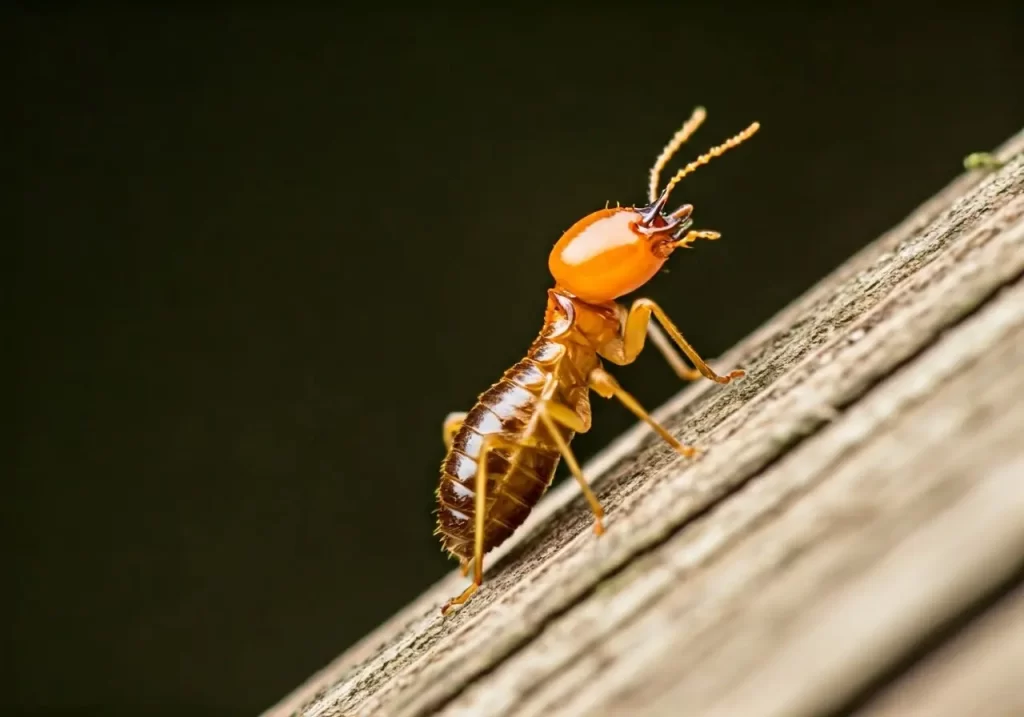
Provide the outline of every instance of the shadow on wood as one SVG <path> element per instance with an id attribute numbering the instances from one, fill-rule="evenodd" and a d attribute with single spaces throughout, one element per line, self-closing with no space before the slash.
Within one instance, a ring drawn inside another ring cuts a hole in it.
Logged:
<path id="1" fill-rule="evenodd" d="M 490 560 L 484 587 L 462 610 L 443 619 L 437 608 L 464 585 L 456 571 L 268 712 L 264 716 L 419 715 L 819 715 L 836 713 L 958 715 L 983 708 L 986 715 L 1024 714 L 1024 687 L 1012 665 L 1024 664 L 1020 583 L 1024 577 L 1024 162 L 1022 132 L 997 153 L 1011 161 L 996 171 L 965 174 L 715 363 L 748 370 L 747 380 L 723 388 L 705 382 L 687 388 L 655 414 L 676 434 L 707 449 L 695 462 L 678 458 L 642 425 L 626 433 L 587 466 L 608 514 L 608 534 L 593 538 L 589 510 L 571 481 L 551 492 L 525 527 Z"/>

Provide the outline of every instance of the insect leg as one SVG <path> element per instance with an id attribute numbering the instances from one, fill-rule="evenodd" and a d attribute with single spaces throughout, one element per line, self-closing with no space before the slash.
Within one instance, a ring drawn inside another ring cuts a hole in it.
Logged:
<path id="1" fill-rule="evenodd" d="M 450 450 L 455 437 L 462 425 L 467 414 L 466 412 L 454 412 L 447 415 L 443 423 L 443 438 L 446 449 Z"/>
<path id="2" fill-rule="evenodd" d="M 463 604 L 472 596 L 482 583 L 487 499 L 487 464 L 490 451 L 500 448 L 519 448 L 540 447 L 536 437 L 529 437 L 533 431 L 528 429 L 521 435 L 493 433 L 484 436 L 477 461 L 474 514 L 474 558 L 470 561 L 464 561 L 459 565 L 465 576 L 472 564 L 473 582 L 458 596 L 447 601 L 441 610 L 444 615 L 454 606 Z M 595 515 L 595 533 L 603 533 L 603 509 L 584 477 L 576 459 L 555 423 L 559 423 L 576 432 L 586 431 L 587 426 L 583 418 L 567 407 L 554 401 L 553 397 L 557 388 L 557 381 L 550 375 L 543 390 L 534 415 L 534 419 L 544 423 L 577 480 Z M 515 469 L 516 460 L 510 461 L 510 471 Z"/>
<path id="3" fill-rule="evenodd" d="M 678 452 L 685 457 L 691 457 L 696 453 L 696 449 L 682 444 L 674 437 L 643 408 L 631 394 L 624 390 L 614 377 L 601 368 L 594 368 L 589 377 L 589 384 L 594 391 L 605 398 L 616 398 L 639 418 L 647 423 L 668 443 Z"/>
<path id="4" fill-rule="evenodd" d="M 650 299 L 640 298 L 634 302 L 628 313 L 623 332 L 623 352 L 627 363 L 635 359 L 643 348 L 652 312 L 674 342 L 695 366 L 695 370 L 686 368 L 679 356 L 673 352 L 674 361 L 664 348 L 672 348 L 665 341 L 663 346 L 653 334 L 652 339 L 679 375 L 685 379 L 696 378 L 695 372 L 718 383 L 725 384 L 744 375 L 745 371 L 735 370 L 724 376 L 715 373 L 688 343 L 673 322 L 668 318 L 663 309 Z"/>
<path id="5" fill-rule="evenodd" d="M 443 423 L 443 438 L 446 449 L 451 451 L 455 436 L 461 428 L 467 414 L 466 412 L 452 412 L 446 417 Z M 463 577 L 467 576 L 469 572 L 471 561 L 463 559 L 460 563 L 460 571 Z"/>
<path id="6" fill-rule="evenodd" d="M 595 517 L 594 531 L 598 536 L 604 533 L 603 521 L 604 511 L 599 501 L 589 485 L 573 452 L 556 424 L 560 424 L 576 432 L 585 427 L 583 420 L 573 411 L 564 405 L 549 401 L 544 401 L 539 404 L 537 409 L 539 418 L 544 424 L 570 469 L 590 506 Z"/>
<path id="7" fill-rule="evenodd" d="M 691 381 L 701 378 L 702 374 L 697 370 L 687 365 L 662 329 L 654 322 L 648 321 L 646 328 L 647 334 L 661 354 L 681 379 Z"/>
<path id="8" fill-rule="evenodd" d="M 488 434 L 484 436 L 477 461 L 477 469 L 475 479 L 474 532 L 474 557 L 471 562 L 473 570 L 473 581 L 460 595 L 447 601 L 441 608 L 442 615 L 446 614 L 453 606 L 465 603 L 479 587 L 482 583 L 485 530 L 487 514 L 487 463 L 490 452 L 498 447 L 514 445 L 512 441 L 498 434 Z M 465 575 L 469 570 L 470 560 L 460 565 Z"/>

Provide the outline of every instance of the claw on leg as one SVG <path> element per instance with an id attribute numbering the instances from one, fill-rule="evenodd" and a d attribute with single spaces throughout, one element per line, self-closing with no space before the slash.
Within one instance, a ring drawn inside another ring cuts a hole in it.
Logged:
<path id="1" fill-rule="evenodd" d="M 461 605 L 465 603 L 469 599 L 479 586 L 478 582 L 473 582 L 458 596 L 450 599 L 441 607 L 441 615 L 447 615 L 454 606 Z"/>

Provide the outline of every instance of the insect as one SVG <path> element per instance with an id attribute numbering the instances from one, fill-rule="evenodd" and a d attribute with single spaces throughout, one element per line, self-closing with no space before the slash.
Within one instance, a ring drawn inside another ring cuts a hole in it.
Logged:
<path id="1" fill-rule="evenodd" d="M 659 305 L 647 298 L 636 299 L 628 309 L 616 300 L 648 283 L 676 249 L 689 248 L 697 239 L 718 240 L 719 232 L 691 230 L 693 206 L 687 203 L 670 212 L 664 211 L 670 195 L 680 180 L 753 135 L 759 128 L 758 122 L 681 168 L 659 193 L 659 179 L 668 161 L 705 120 L 705 109 L 698 107 L 663 149 L 649 172 L 649 204 L 641 207 L 605 207 L 579 220 L 559 238 L 547 262 L 555 284 L 548 292 L 542 329 L 523 358 L 480 396 L 470 412 L 449 414 L 442 424 L 446 451 L 437 492 L 438 533 L 444 549 L 459 559 L 463 576 L 473 569 L 473 581 L 460 595 L 445 602 L 441 614 L 466 602 L 483 583 L 484 554 L 503 543 L 522 524 L 551 483 L 560 459 L 564 459 L 594 513 L 596 535 L 604 533 L 603 511 L 569 445 L 574 436 L 591 428 L 590 391 L 620 402 L 648 425 L 681 455 L 691 457 L 696 449 L 681 443 L 662 426 L 604 369 L 602 359 L 621 366 L 632 363 L 643 349 L 648 336 L 682 380 L 696 380 L 702 376 L 723 385 L 744 375 L 741 369 L 720 376 L 697 354 Z M 675 347 L 692 362 L 690 368 Z"/>
<path id="2" fill-rule="evenodd" d="M 964 158 L 963 163 L 965 169 L 969 171 L 978 169 L 990 171 L 1002 168 L 1006 163 L 1000 160 L 992 154 L 988 152 L 975 152 Z"/>

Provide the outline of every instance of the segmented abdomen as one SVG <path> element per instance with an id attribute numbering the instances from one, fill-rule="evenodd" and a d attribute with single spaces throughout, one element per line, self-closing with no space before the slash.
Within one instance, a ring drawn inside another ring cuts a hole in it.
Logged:
<path id="1" fill-rule="evenodd" d="M 472 559 L 474 550 L 475 481 L 485 435 L 498 434 L 513 442 L 515 446 L 500 445 L 488 451 L 486 494 L 485 552 L 501 544 L 521 525 L 549 486 L 560 458 L 557 445 L 539 420 L 531 430 L 529 424 L 551 366 L 537 360 L 549 352 L 563 349 L 553 342 L 542 342 L 532 347 L 529 355 L 506 372 L 500 381 L 483 394 L 468 415 L 442 465 L 440 485 L 438 491 L 438 529 L 444 548 L 463 559 Z M 560 427 L 560 432 L 568 443 L 573 437 L 573 431 Z M 560 385 L 556 400 L 575 387 Z"/>

